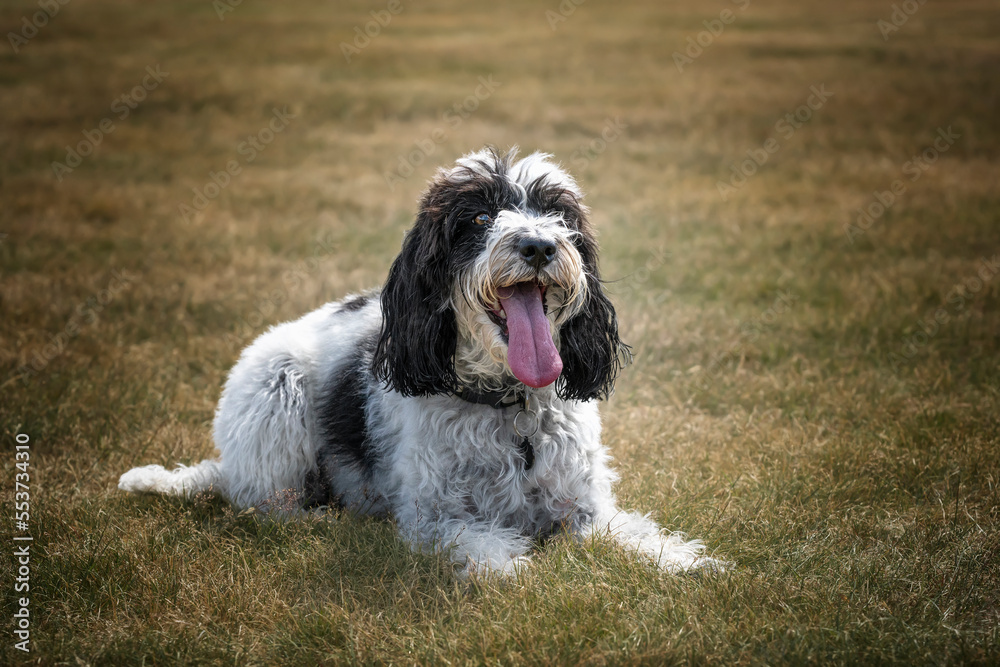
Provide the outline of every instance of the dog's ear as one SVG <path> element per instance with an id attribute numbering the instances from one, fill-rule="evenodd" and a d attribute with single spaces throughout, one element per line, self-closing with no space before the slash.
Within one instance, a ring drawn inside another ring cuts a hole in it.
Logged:
<path id="1" fill-rule="evenodd" d="M 448 240 L 445 217 L 447 208 L 442 196 L 443 184 L 438 181 L 424 196 L 415 225 L 407 234 L 401 252 L 392 265 L 381 294 L 383 323 L 372 362 L 373 372 L 376 378 L 407 397 L 452 392 L 458 384 L 454 366 L 454 358 L 457 342 L 457 327 L 454 314 L 449 304 L 451 283 Z"/>
<path id="2" fill-rule="evenodd" d="M 586 209 L 580 206 L 566 218 L 576 218 L 575 223 L 581 233 L 575 243 L 581 255 L 587 282 L 587 294 L 583 306 L 577 314 L 563 325 L 560 334 L 560 353 L 564 368 L 556 384 L 558 396 L 567 400 L 607 399 L 613 390 L 615 381 L 623 366 L 631 360 L 631 349 L 619 338 L 617 317 L 613 305 L 603 289 L 597 264 L 597 244 L 586 218 Z"/>

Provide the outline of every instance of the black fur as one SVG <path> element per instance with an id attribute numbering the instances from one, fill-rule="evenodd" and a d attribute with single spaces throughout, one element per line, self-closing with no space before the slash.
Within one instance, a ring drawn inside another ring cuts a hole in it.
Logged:
<path id="1" fill-rule="evenodd" d="M 566 400 L 606 399 L 612 391 L 617 377 L 623 366 L 631 360 L 631 350 L 619 337 L 616 313 L 604 290 L 600 278 L 597 258 L 598 246 L 587 216 L 587 210 L 573 193 L 539 178 L 527 188 L 528 206 L 539 213 L 559 213 L 568 227 L 581 233 L 574 242 L 582 258 L 588 285 L 588 297 L 581 311 L 564 325 L 560 333 L 561 342 L 560 353 L 563 363 L 563 371 L 556 384 L 557 395 Z"/>
<path id="2" fill-rule="evenodd" d="M 453 313 L 448 305 L 452 280 L 458 269 L 476 258 L 484 246 L 487 229 L 472 224 L 471 220 L 481 211 L 493 216 L 516 201 L 517 192 L 506 178 L 489 178 L 470 171 L 469 178 L 451 179 L 442 177 L 435 181 L 423 197 L 415 225 L 407 234 L 400 254 L 391 267 L 381 295 L 383 323 L 373 362 L 373 370 L 376 377 L 404 395 L 415 396 L 453 392 L 459 387 L 453 363 L 457 342 L 457 327 Z M 495 161 L 489 165 L 494 174 L 506 174 L 506 160 L 494 154 Z"/>
<path id="3" fill-rule="evenodd" d="M 370 474 L 376 462 L 376 455 L 367 429 L 366 406 L 370 388 L 369 361 L 375 342 L 373 338 L 362 343 L 355 358 L 323 388 L 316 405 L 317 422 L 323 443 L 317 453 L 317 472 L 307 476 L 305 505 L 309 506 L 332 504 L 339 495 L 329 482 L 337 468 L 346 465 L 357 466 L 366 476 Z"/>
<path id="4" fill-rule="evenodd" d="M 370 302 L 370 295 L 363 294 L 354 297 L 342 303 L 340 309 L 343 312 L 354 312 L 362 309 Z"/>
<path id="5" fill-rule="evenodd" d="M 566 226 L 577 231 L 585 231 L 591 233 L 587 226 L 586 209 L 573 193 L 557 185 L 552 184 L 543 177 L 532 182 L 526 189 L 527 199 L 526 206 L 531 210 L 539 214 L 557 213 L 561 215 Z"/>
<path id="6" fill-rule="evenodd" d="M 578 400 L 607 399 L 613 389 L 615 381 L 622 368 L 631 358 L 631 349 L 620 340 L 614 308 L 604 292 L 600 281 L 595 274 L 588 273 L 588 297 L 581 312 L 566 323 L 561 330 L 560 356 L 563 362 L 563 370 L 556 383 L 557 394 L 565 400 Z"/>
<path id="7" fill-rule="evenodd" d="M 453 360 L 457 342 L 457 327 L 454 314 L 448 305 L 451 272 L 447 239 L 440 229 L 443 221 L 439 211 L 429 209 L 426 205 L 429 195 L 415 226 L 407 235 L 401 252 L 391 267 L 381 295 L 383 321 L 372 365 L 375 377 L 407 397 L 450 392 L 458 385 Z"/>

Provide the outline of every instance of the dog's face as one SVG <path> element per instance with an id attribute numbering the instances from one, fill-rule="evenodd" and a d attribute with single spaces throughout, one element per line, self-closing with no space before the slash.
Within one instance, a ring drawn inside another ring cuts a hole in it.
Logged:
<path id="1" fill-rule="evenodd" d="M 538 388 L 555 383 L 560 397 L 586 400 L 607 396 L 628 350 L 618 338 L 614 310 L 603 291 L 598 274 L 595 240 L 575 181 L 543 154 L 533 154 L 517 162 L 514 150 L 502 156 L 489 149 L 461 158 L 453 168 L 441 170 L 422 199 L 419 215 L 393 265 L 382 294 L 383 326 L 374 361 L 375 375 L 406 396 L 446 393 L 465 386 L 481 390 L 501 390 L 519 383 Z"/>

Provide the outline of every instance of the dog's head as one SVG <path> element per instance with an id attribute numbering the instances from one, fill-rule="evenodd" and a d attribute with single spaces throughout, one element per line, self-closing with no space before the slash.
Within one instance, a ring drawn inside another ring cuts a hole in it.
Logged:
<path id="1" fill-rule="evenodd" d="M 575 180 L 539 152 L 517 161 L 514 148 L 504 156 L 489 149 L 460 158 L 454 167 L 440 170 L 423 197 L 415 225 L 407 235 L 382 292 L 383 325 L 372 365 L 376 376 L 401 393 L 414 396 L 452 392 L 464 386 L 485 391 L 506 389 L 519 383 L 538 388 L 555 383 L 556 392 L 565 399 L 587 400 L 607 397 L 629 349 L 619 339 L 615 311 L 603 290 L 597 266 L 597 245 Z"/>

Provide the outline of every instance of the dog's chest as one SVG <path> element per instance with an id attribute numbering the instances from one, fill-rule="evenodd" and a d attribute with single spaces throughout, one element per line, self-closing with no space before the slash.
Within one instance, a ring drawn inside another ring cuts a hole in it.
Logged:
<path id="1" fill-rule="evenodd" d="M 438 441 L 450 495 L 461 498 L 466 510 L 477 516 L 496 520 L 504 525 L 534 532 L 543 531 L 575 514 L 580 506 L 582 491 L 590 486 L 593 443 L 586 441 L 590 433 L 560 411 L 543 408 L 527 419 L 515 409 L 486 413 L 473 420 L 463 416 L 450 423 L 438 423 L 442 428 L 433 439 Z M 525 439 L 531 452 L 530 458 L 526 454 Z"/>

